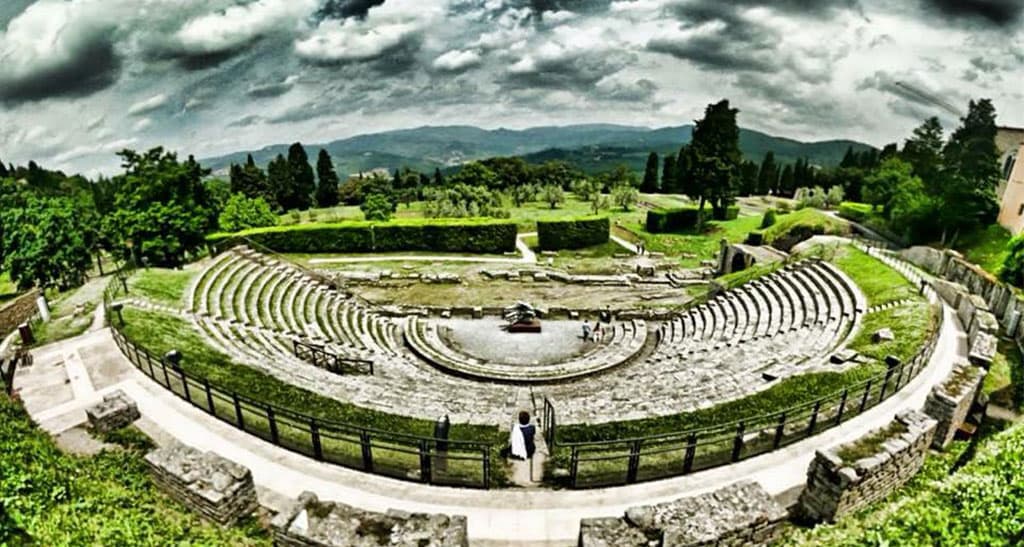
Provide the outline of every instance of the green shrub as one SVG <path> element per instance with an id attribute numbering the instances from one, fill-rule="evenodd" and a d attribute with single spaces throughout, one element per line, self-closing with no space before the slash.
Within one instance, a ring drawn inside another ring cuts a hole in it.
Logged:
<path id="1" fill-rule="evenodd" d="M 417 220 L 377 223 L 353 221 L 331 224 L 308 224 L 247 230 L 235 233 L 218 233 L 207 237 L 208 242 L 215 247 L 232 242 L 234 238 L 244 237 L 278 252 L 301 253 L 354 253 L 411 251 L 486 253 L 501 253 L 515 250 L 517 228 L 514 222 L 485 219 Z"/>
<path id="2" fill-rule="evenodd" d="M 775 209 L 768 209 L 764 214 L 760 227 L 762 230 L 766 229 L 770 227 L 776 223 L 776 213 Z"/>
<path id="3" fill-rule="evenodd" d="M 573 219 L 548 221 L 537 221 L 539 249 L 546 250 L 578 249 L 603 244 L 609 242 L 610 225 L 608 217 L 585 217 Z"/>
<path id="4" fill-rule="evenodd" d="M 842 202 L 838 209 L 838 214 L 842 217 L 855 222 L 862 222 L 868 219 L 873 214 L 873 207 L 869 204 L 853 202 Z"/>
<path id="5" fill-rule="evenodd" d="M 764 231 L 751 231 L 748 235 L 745 241 L 746 244 L 751 245 L 759 246 L 764 244 Z"/>
<path id="6" fill-rule="evenodd" d="M 735 206 L 729 206 L 724 209 L 712 209 L 712 216 L 713 220 L 722 221 L 734 220 L 738 218 L 739 214 L 739 207 L 734 205 Z"/>
<path id="7" fill-rule="evenodd" d="M 795 245 L 816 235 L 849 235 L 848 225 L 823 213 L 817 209 L 806 208 L 781 218 L 772 226 L 765 231 L 765 242 L 781 250 L 788 251 Z"/>
<path id="8" fill-rule="evenodd" d="M 696 207 L 683 207 L 671 209 L 655 209 L 647 212 L 646 223 L 646 230 L 650 233 L 667 233 L 696 230 L 704 223 L 707 212 L 702 212 Z"/>

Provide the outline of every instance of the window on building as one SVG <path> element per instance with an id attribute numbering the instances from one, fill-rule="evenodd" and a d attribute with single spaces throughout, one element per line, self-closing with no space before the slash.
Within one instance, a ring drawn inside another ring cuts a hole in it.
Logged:
<path id="1" fill-rule="evenodd" d="M 1016 157 L 1012 156 L 1007 158 L 1004 164 L 1004 168 L 1003 177 L 1005 180 L 1009 180 L 1010 176 L 1013 171 L 1015 165 Z"/>
<path id="2" fill-rule="evenodd" d="M 1018 216 L 1020 216 L 1024 215 L 1024 204 L 1021 204 L 1018 211 Z"/>

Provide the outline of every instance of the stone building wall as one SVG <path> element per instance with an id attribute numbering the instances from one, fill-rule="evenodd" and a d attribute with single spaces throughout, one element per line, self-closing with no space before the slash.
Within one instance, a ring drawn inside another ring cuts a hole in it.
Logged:
<path id="1" fill-rule="evenodd" d="M 815 521 L 833 521 L 884 497 L 901 486 L 920 470 L 935 435 L 936 420 L 918 411 L 904 411 L 896 416 L 895 422 L 906 429 L 878 442 L 878 450 L 869 456 L 850 462 L 843 460 L 839 454 L 857 444 L 858 440 L 833 449 L 817 451 L 809 467 L 806 487 L 800 497 L 798 509 L 802 516 Z M 862 437 L 861 441 L 880 433 L 876 431 Z"/>
<path id="2" fill-rule="evenodd" d="M 40 294 L 39 290 L 33 290 L 13 300 L 0 308 L 0 339 L 17 329 L 20 324 L 24 323 L 33 317 L 38 311 L 38 309 L 36 301 Z"/>
<path id="3" fill-rule="evenodd" d="M 469 547 L 466 517 L 437 514 L 408 513 L 392 510 L 384 514 L 360 510 L 344 504 L 332 502 L 320 502 L 316 495 L 310 492 L 303 492 L 295 503 L 274 517 L 271 523 L 274 533 L 274 545 L 281 547 L 376 547 L 380 545 L 446 547 Z"/>
<path id="4" fill-rule="evenodd" d="M 924 413 L 936 420 L 937 424 L 932 446 L 940 450 L 946 448 L 953 439 L 956 432 L 964 422 L 979 391 L 986 373 L 985 369 L 962 362 L 956 366 L 946 381 L 933 387 L 925 403 Z"/>
<path id="5" fill-rule="evenodd" d="M 654 545 L 681 547 L 713 545 L 726 546 L 767 545 L 777 537 L 777 525 L 787 518 L 787 512 L 756 482 L 742 481 L 712 492 L 656 505 L 634 507 L 627 510 L 624 518 L 598 518 L 581 520 L 579 542 L 579 547 L 634 547 Z"/>
<path id="6" fill-rule="evenodd" d="M 151 451 L 145 456 L 145 460 L 158 487 L 170 496 L 206 518 L 223 525 L 232 525 L 239 519 L 250 514 L 258 508 L 258 502 L 250 470 L 212 452 L 203 452 L 176 442 Z"/>

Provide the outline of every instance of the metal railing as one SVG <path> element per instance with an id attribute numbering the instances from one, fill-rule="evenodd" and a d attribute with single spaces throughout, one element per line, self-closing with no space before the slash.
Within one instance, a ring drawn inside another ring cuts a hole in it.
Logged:
<path id="1" fill-rule="evenodd" d="M 3 385 L 4 392 L 9 396 L 13 395 L 14 389 L 13 380 L 18 366 L 32 366 L 33 355 L 26 349 L 22 348 L 15 351 L 12 355 L 5 357 L 0 357 L 0 381 Z"/>
<path id="2" fill-rule="evenodd" d="M 325 346 L 306 343 L 293 338 L 293 353 L 299 358 L 315 366 L 336 374 L 361 374 L 374 375 L 374 364 L 372 360 L 360 359 L 338 355 L 326 350 Z"/>
<path id="3" fill-rule="evenodd" d="M 938 342 L 944 316 L 941 312 L 935 330 L 930 332 L 926 343 L 909 361 L 889 363 L 884 372 L 816 400 L 769 414 L 710 426 L 657 435 L 600 441 L 558 442 L 558 451 L 568 451 L 568 475 L 565 486 L 576 488 L 588 488 L 621 485 L 676 476 L 729 464 L 770 452 L 820 433 L 868 410 L 881 403 L 912 381 L 928 363 Z M 913 282 L 920 280 L 915 271 L 896 258 L 891 266 Z M 932 288 L 922 285 L 922 291 L 932 297 Z M 550 420 L 554 421 L 555 409 L 552 405 Z"/>
<path id="4" fill-rule="evenodd" d="M 484 442 L 454 440 L 408 434 L 327 420 L 263 402 L 217 385 L 206 378 L 190 373 L 128 339 L 121 326 L 111 319 L 111 330 L 116 344 L 128 360 L 144 374 L 188 403 L 214 417 L 275 445 L 319 460 L 358 470 L 404 480 L 440 485 L 489 489 L 492 481 L 491 466 L 492 445 Z M 104 305 L 108 310 L 122 288 L 116 279 L 111 281 L 104 293 Z"/>

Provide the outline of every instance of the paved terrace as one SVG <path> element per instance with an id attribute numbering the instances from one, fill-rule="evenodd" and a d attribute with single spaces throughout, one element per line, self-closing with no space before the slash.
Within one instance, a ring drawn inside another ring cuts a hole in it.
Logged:
<path id="1" fill-rule="evenodd" d="M 526 489 L 483 491 L 436 487 L 387 479 L 318 462 L 266 443 L 209 416 L 150 381 L 120 354 L 107 328 L 37 350 L 34 367 L 19 371 L 14 382 L 37 424 L 56 435 L 85 423 L 84 408 L 100 400 L 103 395 L 120 388 L 136 401 L 143 416 L 137 425 L 161 444 L 173 438 L 202 450 L 211 450 L 252 470 L 263 505 L 276 509 L 306 489 L 315 492 L 321 499 L 341 501 L 373 512 L 394 508 L 403 510 L 467 515 L 473 545 L 574 546 L 581 518 L 621 515 L 629 506 L 664 502 L 716 489 L 744 478 L 757 481 L 774 495 L 784 494 L 804 484 L 807 467 L 816 449 L 836 445 L 889 423 L 897 410 L 922 407 L 929 390 L 950 372 L 954 363 L 966 355 L 966 337 L 954 313 L 944 305 L 945 319 L 934 355 L 923 372 L 895 396 L 841 426 L 780 450 L 732 465 L 677 478 L 608 489 L 561 491 Z"/>

